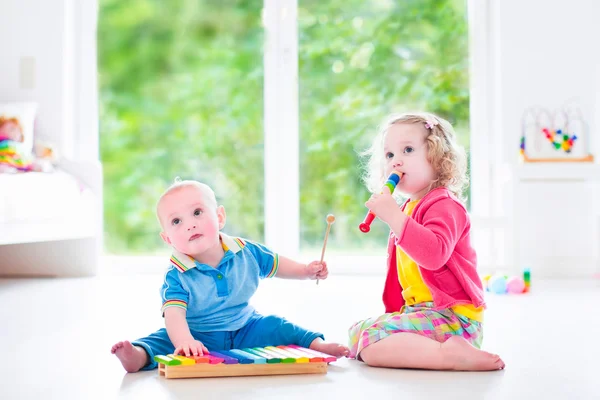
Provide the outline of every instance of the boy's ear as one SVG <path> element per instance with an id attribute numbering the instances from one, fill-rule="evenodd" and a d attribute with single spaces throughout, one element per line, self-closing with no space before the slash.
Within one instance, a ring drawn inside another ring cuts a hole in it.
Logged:
<path id="1" fill-rule="evenodd" d="M 160 232 L 160 235 L 162 239 L 166 244 L 171 245 L 171 242 L 169 238 L 166 234 L 165 232 Z"/>
<path id="2" fill-rule="evenodd" d="M 219 224 L 219 230 L 223 229 L 225 225 L 226 221 L 226 214 L 224 206 L 220 205 L 222 206 L 218 206 L 217 211 L 218 220 Z"/>

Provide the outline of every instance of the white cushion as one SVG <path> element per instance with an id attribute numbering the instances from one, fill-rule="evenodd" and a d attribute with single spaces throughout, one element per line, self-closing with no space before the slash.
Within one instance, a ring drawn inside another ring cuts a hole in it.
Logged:
<path id="1" fill-rule="evenodd" d="M 48 173 L 33 172 L 13 174 L 0 174 L 0 244 L 31 242 L 35 241 L 56 240 L 93 235 L 97 231 L 99 216 L 97 200 L 90 190 L 79 182 L 76 178 L 61 170 Z"/>

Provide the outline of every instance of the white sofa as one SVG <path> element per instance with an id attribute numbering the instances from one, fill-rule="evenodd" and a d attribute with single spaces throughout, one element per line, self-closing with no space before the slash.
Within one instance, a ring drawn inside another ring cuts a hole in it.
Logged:
<path id="1" fill-rule="evenodd" d="M 60 163 L 54 172 L 44 173 L 0 174 L 0 276 L 90 276 L 96 273 L 102 248 L 102 169 L 99 161 L 91 162 L 71 161 L 65 160 Z"/>

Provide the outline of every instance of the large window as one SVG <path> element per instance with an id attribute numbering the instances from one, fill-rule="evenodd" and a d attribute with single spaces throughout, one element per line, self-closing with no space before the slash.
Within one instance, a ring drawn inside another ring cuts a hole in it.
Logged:
<path id="1" fill-rule="evenodd" d="M 337 216 L 329 241 L 328 249 L 342 253 L 381 254 L 386 244 L 388 228 L 379 221 L 374 222 L 368 236 L 357 229 L 366 212 L 364 205 L 369 195 L 360 180 L 361 173 L 359 153 L 369 145 L 384 117 L 390 113 L 417 109 L 431 111 L 448 119 L 456 128 L 461 144 L 469 147 L 469 101 L 467 13 L 465 0 L 363 1 L 354 0 L 298 0 L 299 35 L 300 151 L 300 221 L 302 250 L 314 253 L 322 244 L 326 214 L 332 212 Z"/>
<path id="2" fill-rule="evenodd" d="M 329 252 L 349 254 L 382 254 L 388 229 L 378 221 L 367 236 L 356 228 L 367 212 L 363 205 L 369 195 L 362 184 L 359 153 L 369 145 L 379 123 L 388 113 L 420 108 L 437 113 L 453 122 L 462 144 L 469 147 L 468 46 L 466 0 L 357 1 L 281 0 L 250 1 L 234 0 L 184 0 L 173 2 L 158 0 L 100 0 L 98 39 L 101 101 L 100 137 L 105 176 L 105 223 L 107 251 L 114 253 L 146 252 L 162 248 L 153 209 L 159 194 L 177 176 L 202 180 L 213 186 L 221 203 L 229 210 L 226 232 L 254 239 L 292 245 L 288 249 L 297 248 L 298 228 L 300 249 L 314 257 L 322 243 L 327 213 L 335 213 L 336 221 L 329 240 Z M 300 154 L 292 169 L 285 164 Z M 300 181 L 296 184 L 295 171 L 300 170 Z M 265 22 L 269 36 L 265 47 Z M 295 69 L 296 55 L 298 60 L 298 82 Z"/>
<path id="3" fill-rule="evenodd" d="M 98 36 L 100 84 L 100 133 L 101 153 L 105 177 L 105 215 L 106 249 L 112 253 L 148 252 L 162 248 L 155 216 L 155 204 L 160 194 L 177 176 L 204 181 L 213 187 L 220 203 L 224 204 L 228 213 L 227 233 L 260 240 L 264 239 L 263 196 L 263 30 L 261 22 L 262 1 L 208 0 L 181 0 L 177 1 L 151 0 L 100 0 Z"/>

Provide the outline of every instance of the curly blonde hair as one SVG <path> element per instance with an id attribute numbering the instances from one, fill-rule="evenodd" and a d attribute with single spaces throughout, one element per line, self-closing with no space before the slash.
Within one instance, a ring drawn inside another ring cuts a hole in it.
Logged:
<path id="1" fill-rule="evenodd" d="M 386 136 L 389 128 L 396 124 L 420 124 L 427 135 L 425 141 L 427 148 L 427 158 L 436 173 L 436 180 L 432 182 L 429 190 L 439 187 L 445 187 L 463 201 L 463 191 L 468 186 L 466 154 L 464 150 L 456 141 L 456 135 L 452 126 L 448 121 L 433 114 L 424 112 L 413 113 L 397 114 L 389 116 L 382 125 L 370 148 L 361 154 L 366 158 L 366 172 L 363 177 L 364 182 L 371 193 L 379 193 L 383 184 L 386 180 L 384 146 Z M 431 122 L 431 129 L 425 126 Z"/>

